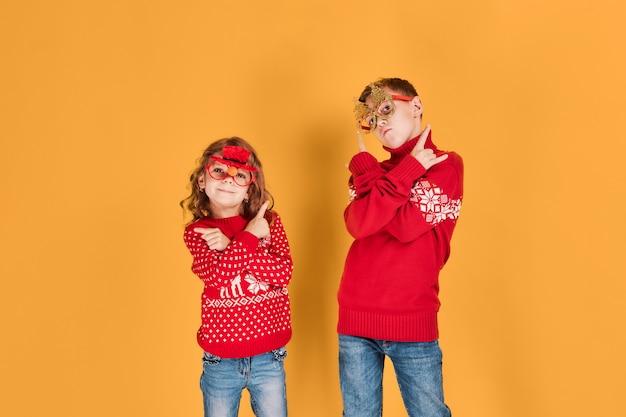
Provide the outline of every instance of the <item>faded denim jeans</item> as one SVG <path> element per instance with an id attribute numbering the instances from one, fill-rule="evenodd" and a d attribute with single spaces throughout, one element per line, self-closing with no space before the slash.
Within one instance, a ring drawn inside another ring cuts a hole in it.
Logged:
<path id="1" fill-rule="evenodd" d="M 256 417 L 287 417 L 286 391 L 284 362 L 287 352 L 284 347 L 270 352 L 246 358 L 226 359 L 205 352 L 203 358 L 203 371 L 200 381 L 200 385 L 203 395 L 205 417 L 237 417 L 243 389 L 249 390 L 252 409 Z"/>
<path id="2" fill-rule="evenodd" d="M 442 354 L 438 341 L 428 342 L 394 342 L 350 336 L 339 334 L 339 360 L 340 382 L 344 408 L 343 417 L 382 417 L 382 382 L 385 356 L 389 357 L 393 365 L 403 401 L 409 417 L 451 417 L 450 409 L 444 404 L 442 370 Z"/>

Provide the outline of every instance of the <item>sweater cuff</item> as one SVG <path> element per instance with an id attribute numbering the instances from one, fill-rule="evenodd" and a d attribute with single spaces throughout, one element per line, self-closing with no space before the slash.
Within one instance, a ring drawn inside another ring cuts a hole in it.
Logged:
<path id="1" fill-rule="evenodd" d="M 236 235 L 234 239 L 242 244 L 243 248 L 251 252 L 255 252 L 258 245 L 259 239 L 255 235 L 249 232 L 244 230 Z"/>
<path id="2" fill-rule="evenodd" d="M 397 166 L 392 169 L 389 173 L 391 175 L 410 188 L 412 186 L 416 179 L 420 178 L 425 175 L 427 171 L 421 163 L 417 159 L 410 155 L 405 156 Z"/>
<path id="3" fill-rule="evenodd" d="M 379 169 L 380 167 L 378 162 L 374 156 L 369 153 L 364 151 L 354 155 L 349 165 L 349 169 L 352 174 L 356 176 L 363 174 L 374 169 Z"/>

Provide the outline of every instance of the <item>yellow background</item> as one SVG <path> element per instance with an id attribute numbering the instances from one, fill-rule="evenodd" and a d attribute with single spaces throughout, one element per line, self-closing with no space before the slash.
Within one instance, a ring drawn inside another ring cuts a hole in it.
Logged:
<path id="1" fill-rule="evenodd" d="M 452 256 L 441 277 L 443 305 L 440 324 L 446 398 L 455 415 L 466 417 L 625 416 L 625 321 L 624 120 L 626 88 L 624 47 L 626 8 L 622 0 L 335 1 L 57 1 L 25 0 L 0 4 L 1 65 L 0 116 L 0 182 L 2 189 L 0 251 L 0 416 L 200 416 L 202 407 L 198 384 L 201 352 L 196 343 L 201 283 L 190 271 L 190 257 L 182 241 L 183 216 L 177 202 L 186 196 L 188 176 L 207 143 L 224 136 L 240 135 L 256 145 L 293 249 L 295 272 L 291 287 L 294 334 L 286 364 L 291 416 L 341 415 L 336 356 L 336 292 L 349 240 L 341 218 L 347 197 L 345 164 L 356 150 L 351 101 L 368 82 L 384 75 L 410 79 L 421 94 L 437 145 L 461 153 L 466 165 L 464 206 L 454 239 Z M 392 371 L 385 376 L 385 416 L 405 416 Z M 370 136 L 366 144 L 376 153 L 379 144 Z M 247 400 L 240 415 L 251 416 Z"/>

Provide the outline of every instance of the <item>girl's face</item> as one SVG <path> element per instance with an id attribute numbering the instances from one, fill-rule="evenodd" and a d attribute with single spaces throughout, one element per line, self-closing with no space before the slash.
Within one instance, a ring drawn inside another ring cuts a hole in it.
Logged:
<path id="1" fill-rule="evenodd" d="M 198 182 L 200 188 L 204 188 L 204 191 L 209 199 L 209 204 L 212 215 L 216 218 L 222 218 L 233 217 L 241 214 L 241 207 L 243 202 L 246 197 L 250 185 L 242 186 L 237 184 L 232 175 L 226 175 L 221 179 L 215 179 L 221 176 L 215 175 L 211 175 L 209 170 L 225 173 L 229 173 L 229 167 L 215 160 L 208 168 L 205 168 L 204 173 L 199 177 Z M 244 170 L 243 174 L 247 173 L 252 174 Z"/>

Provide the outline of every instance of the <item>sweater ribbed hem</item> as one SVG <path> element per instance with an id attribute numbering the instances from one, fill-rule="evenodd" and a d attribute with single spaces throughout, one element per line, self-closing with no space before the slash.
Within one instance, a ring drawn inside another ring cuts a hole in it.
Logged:
<path id="1" fill-rule="evenodd" d="M 363 337 L 381 340 L 404 342 L 430 342 L 438 339 L 437 312 L 423 312 L 411 314 L 398 315 L 390 314 L 378 314 L 339 307 L 339 318 L 337 330 L 339 334 Z"/>
<path id="2" fill-rule="evenodd" d="M 198 342 L 201 348 L 206 352 L 224 358 L 242 358 L 254 356 L 274 350 L 284 346 L 288 343 L 292 335 L 292 330 L 288 329 L 264 338 L 260 340 L 253 340 L 245 342 L 221 343 L 213 343 L 201 342 L 198 336 Z"/>

